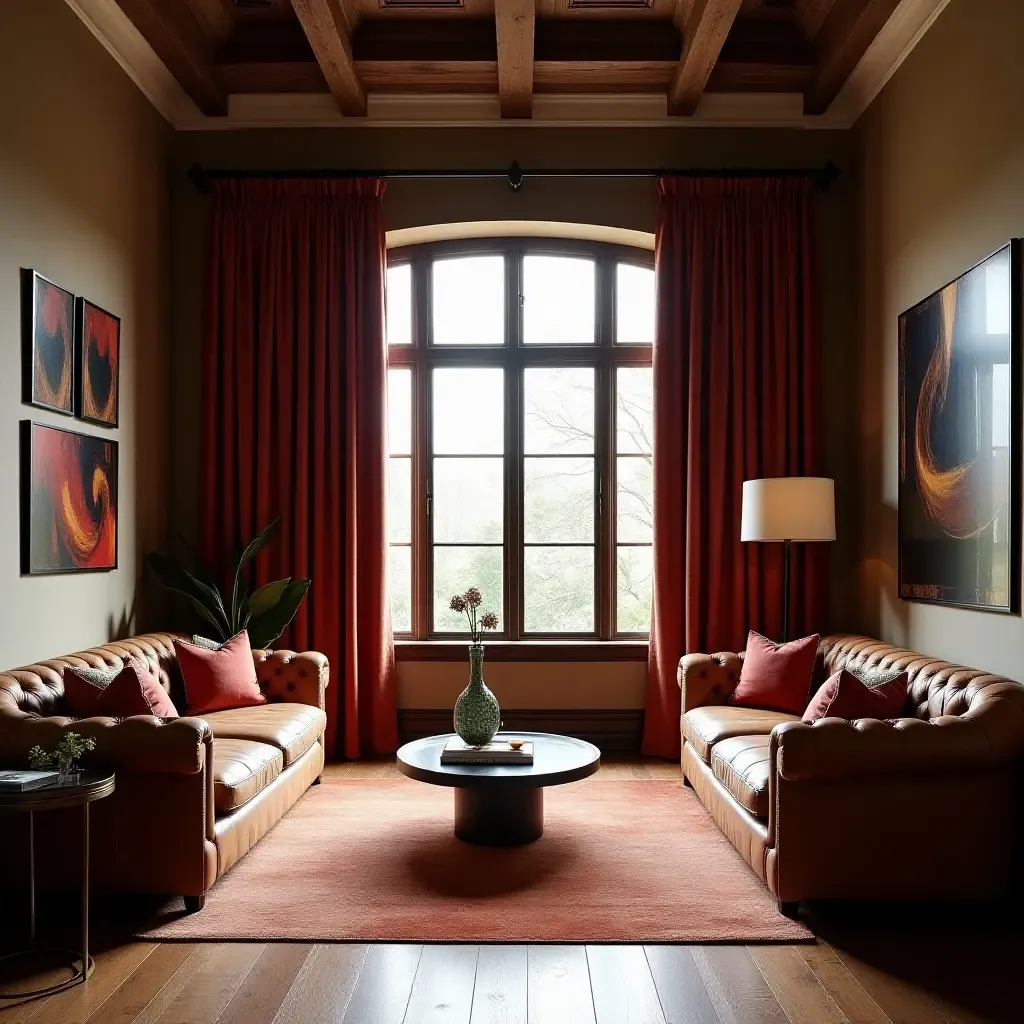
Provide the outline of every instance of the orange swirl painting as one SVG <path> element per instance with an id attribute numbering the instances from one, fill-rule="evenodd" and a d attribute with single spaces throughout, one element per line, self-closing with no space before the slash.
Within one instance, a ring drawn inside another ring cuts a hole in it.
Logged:
<path id="1" fill-rule="evenodd" d="M 1016 612 L 1019 602 L 1020 410 L 1019 363 L 1022 299 L 1020 242 L 1013 242 L 902 315 L 899 321 L 900 422 L 899 427 L 899 582 L 901 598 L 1005 612 Z"/>
<path id="2" fill-rule="evenodd" d="M 117 505 L 118 443 L 107 439 L 22 421 L 22 573 L 33 574 L 112 570 L 117 567 Z"/>
<path id="3" fill-rule="evenodd" d="M 75 302 L 74 295 L 31 270 L 23 270 L 23 402 L 69 415 L 73 414 L 74 382 L 74 325 Z"/>
<path id="4" fill-rule="evenodd" d="M 118 426 L 118 394 L 120 319 L 83 298 L 78 298 L 76 312 L 76 326 L 79 375 L 78 415 L 84 420 L 114 427 Z"/>

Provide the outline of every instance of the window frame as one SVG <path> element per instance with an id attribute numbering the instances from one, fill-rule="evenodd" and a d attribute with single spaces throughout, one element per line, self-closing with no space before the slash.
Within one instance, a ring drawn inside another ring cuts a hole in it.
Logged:
<path id="1" fill-rule="evenodd" d="M 410 368 L 412 393 L 411 631 L 395 632 L 396 639 L 410 641 L 465 641 L 465 634 L 433 629 L 432 487 L 433 457 L 431 438 L 432 411 L 429 378 L 434 367 L 499 367 L 505 370 L 503 587 L 502 628 L 493 639 L 508 642 L 570 642 L 647 641 L 649 633 L 616 631 L 617 514 L 616 503 L 616 368 L 652 366 L 653 345 L 616 344 L 616 266 L 622 262 L 654 270 L 654 252 L 625 245 L 560 238 L 515 236 L 453 240 L 392 248 L 388 252 L 387 267 L 410 264 L 412 297 L 411 344 L 388 346 L 388 368 Z M 594 589 L 595 628 L 591 633 L 531 632 L 525 631 L 523 518 L 524 514 L 524 372 L 528 367 L 593 367 L 595 372 L 595 492 Z M 501 255 L 505 257 L 505 339 L 502 345 L 434 345 L 430 264 L 439 257 Z M 523 336 L 522 272 L 524 255 L 583 257 L 595 261 L 595 344 L 524 344 Z"/>

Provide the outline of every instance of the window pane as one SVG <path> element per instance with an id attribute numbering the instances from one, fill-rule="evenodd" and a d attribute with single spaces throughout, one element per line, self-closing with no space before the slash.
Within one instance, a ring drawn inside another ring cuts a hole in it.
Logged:
<path id="1" fill-rule="evenodd" d="M 433 532 L 435 541 L 463 543 L 475 541 L 501 543 L 503 539 L 503 460 L 499 458 L 435 458 L 434 463 L 433 490 Z"/>
<path id="2" fill-rule="evenodd" d="M 503 345 L 505 333 L 505 263 L 503 255 L 450 258 L 435 261 L 432 266 L 433 340 L 434 345 Z"/>
<path id="3" fill-rule="evenodd" d="M 388 372 L 388 438 L 390 454 L 397 455 L 411 454 L 412 448 L 412 370 L 405 368 L 390 368 Z"/>
<path id="4" fill-rule="evenodd" d="M 617 540 L 621 542 L 638 542 L 647 543 L 652 541 L 653 512 L 652 507 L 652 465 L 648 456 L 628 456 L 617 458 Z"/>
<path id="5" fill-rule="evenodd" d="M 545 368 L 528 368 L 524 374 L 525 450 L 528 454 L 594 453 L 595 407 L 595 376 L 593 368 Z"/>
<path id="6" fill-rule="evenodd" d="M 468 624 L 465 615 L 450 611 L 449 602 L 452 595 L 464 593 L 471 585 L 479 589 L 483 597 L 481 612 L 494 611 L 499 619 L 499 632 L 502 628 L 503 606 L 502 567 L 503 551 L 502 547 L 448 547 L 436 546 L 434 550 L 434 630 L 441 632 L 468 632 Z"/>
<path id="7" fill-rule="evenodd" d="M 616 371 L 616 449 L 618 453 L 650 454 L 653 449 L 653 381 L 651 367 L 621 368 Z"/>
<path id="8" fill-rule="evenodd" d="M 650 628 L 653 563 L 651 546 L 623 547 L 618 548 L 617 567 L 617 632 L 648 632 Z"/>
<path id="9" fill-rule="evenodd" d="M 594 632 L 594 549 L 590 547 L 561 548 L 541 547 L 527 547 L 524 552 L 524 577 L 525 627 L 528 632 Z"/>
<path id="10" fill-rule="evenodd" d="M 655 333 L 655 275 L 652 269 L 621 263 L 617 265 L 616 286 L 616 343 L 653 345 Z"/>
<path id="11" fill-rule="evenodd" d="M 392 627 L 395 632 L 411 632 L 412 628 L 411 610 L 412 606 L 411 562 L 411 548 L 406 546 L 391 546 L 389 550 L 389 584 Z"/>
<path id="12" fill-rule="evenodd" d="M 386 336 L 388 345 L 410 345 L 412 340 L 412 270 L 410 263 L 386 268 Z"/>
<path id="13" fill-rule="evenodd" d="M 524 538 L 527 543 L 594 543 L 594 458 L 526 458 L 524 468 Z"/>
<path id="14" fill-rule="evenodd" d="M 525 344 L 593 344 L 595 340 L 595 265 L 592 260 L 568 257 L 529 255 L 523 259 L 523 339 Z"/>
<path id="15" fill-rule="evenodd" d="M 390 459 L 388 520 L 389 538 L 390 542 L 411 543 L 411 457 L 395 457 Z"/>
<path id="16" fill-rule="evenodd" d="M 504 370 L 492 368 L 455 368 L 433 370 L 433 449 L 436 454 L 501 454 L 504 450 Z"/>

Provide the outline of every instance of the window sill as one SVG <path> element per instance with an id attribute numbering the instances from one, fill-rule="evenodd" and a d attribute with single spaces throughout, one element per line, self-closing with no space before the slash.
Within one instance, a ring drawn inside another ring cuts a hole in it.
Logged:
<path id="1" fill-rule="evenodd" d="M 491 662 L 575 662 L 648 661 L 648 641 L 639 639 L 606 641 L 597 640 L 567 641 L 538 640 L 534 641 L 491 641 L 486 643 L 486 659 Z M 396 661 L 426 661 L 463 662 L 467 660 L 468 640 L 439 640 L 435 641 L 395 640 Z"/>

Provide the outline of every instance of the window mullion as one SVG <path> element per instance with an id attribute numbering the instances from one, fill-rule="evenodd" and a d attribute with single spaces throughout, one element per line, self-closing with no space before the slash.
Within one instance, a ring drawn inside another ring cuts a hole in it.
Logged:
<path id="1" fill-rule="evenodd" d="M 522 252 L 513 247 L 506 253 L 506 369 L 505 542 L 506 630 L 510 640 L 519 640 L 522 634 L 523 620 L 522 546 L 522 489 L 523 469 L 522 446 L 522 403 L 523 371 L 521 359 L 522 292 L 521 269 Z"/>
<path id="2" fill-rule="evenodd" d="M 432 553 L 429 500 L 430 472 L 430 369 L 427 357 L 427 345 L 431 313 L 428 259 L 418 259 L 413 262 L 413 342 L 416 362 L 413 375 L 414 401 L 413 471 L 415 484 L 413 492 L 413 514 L 414 520 L 413 543 L 414 632 L 417 639 L 424 640 L 430 636 L 432 616 Z"/>

